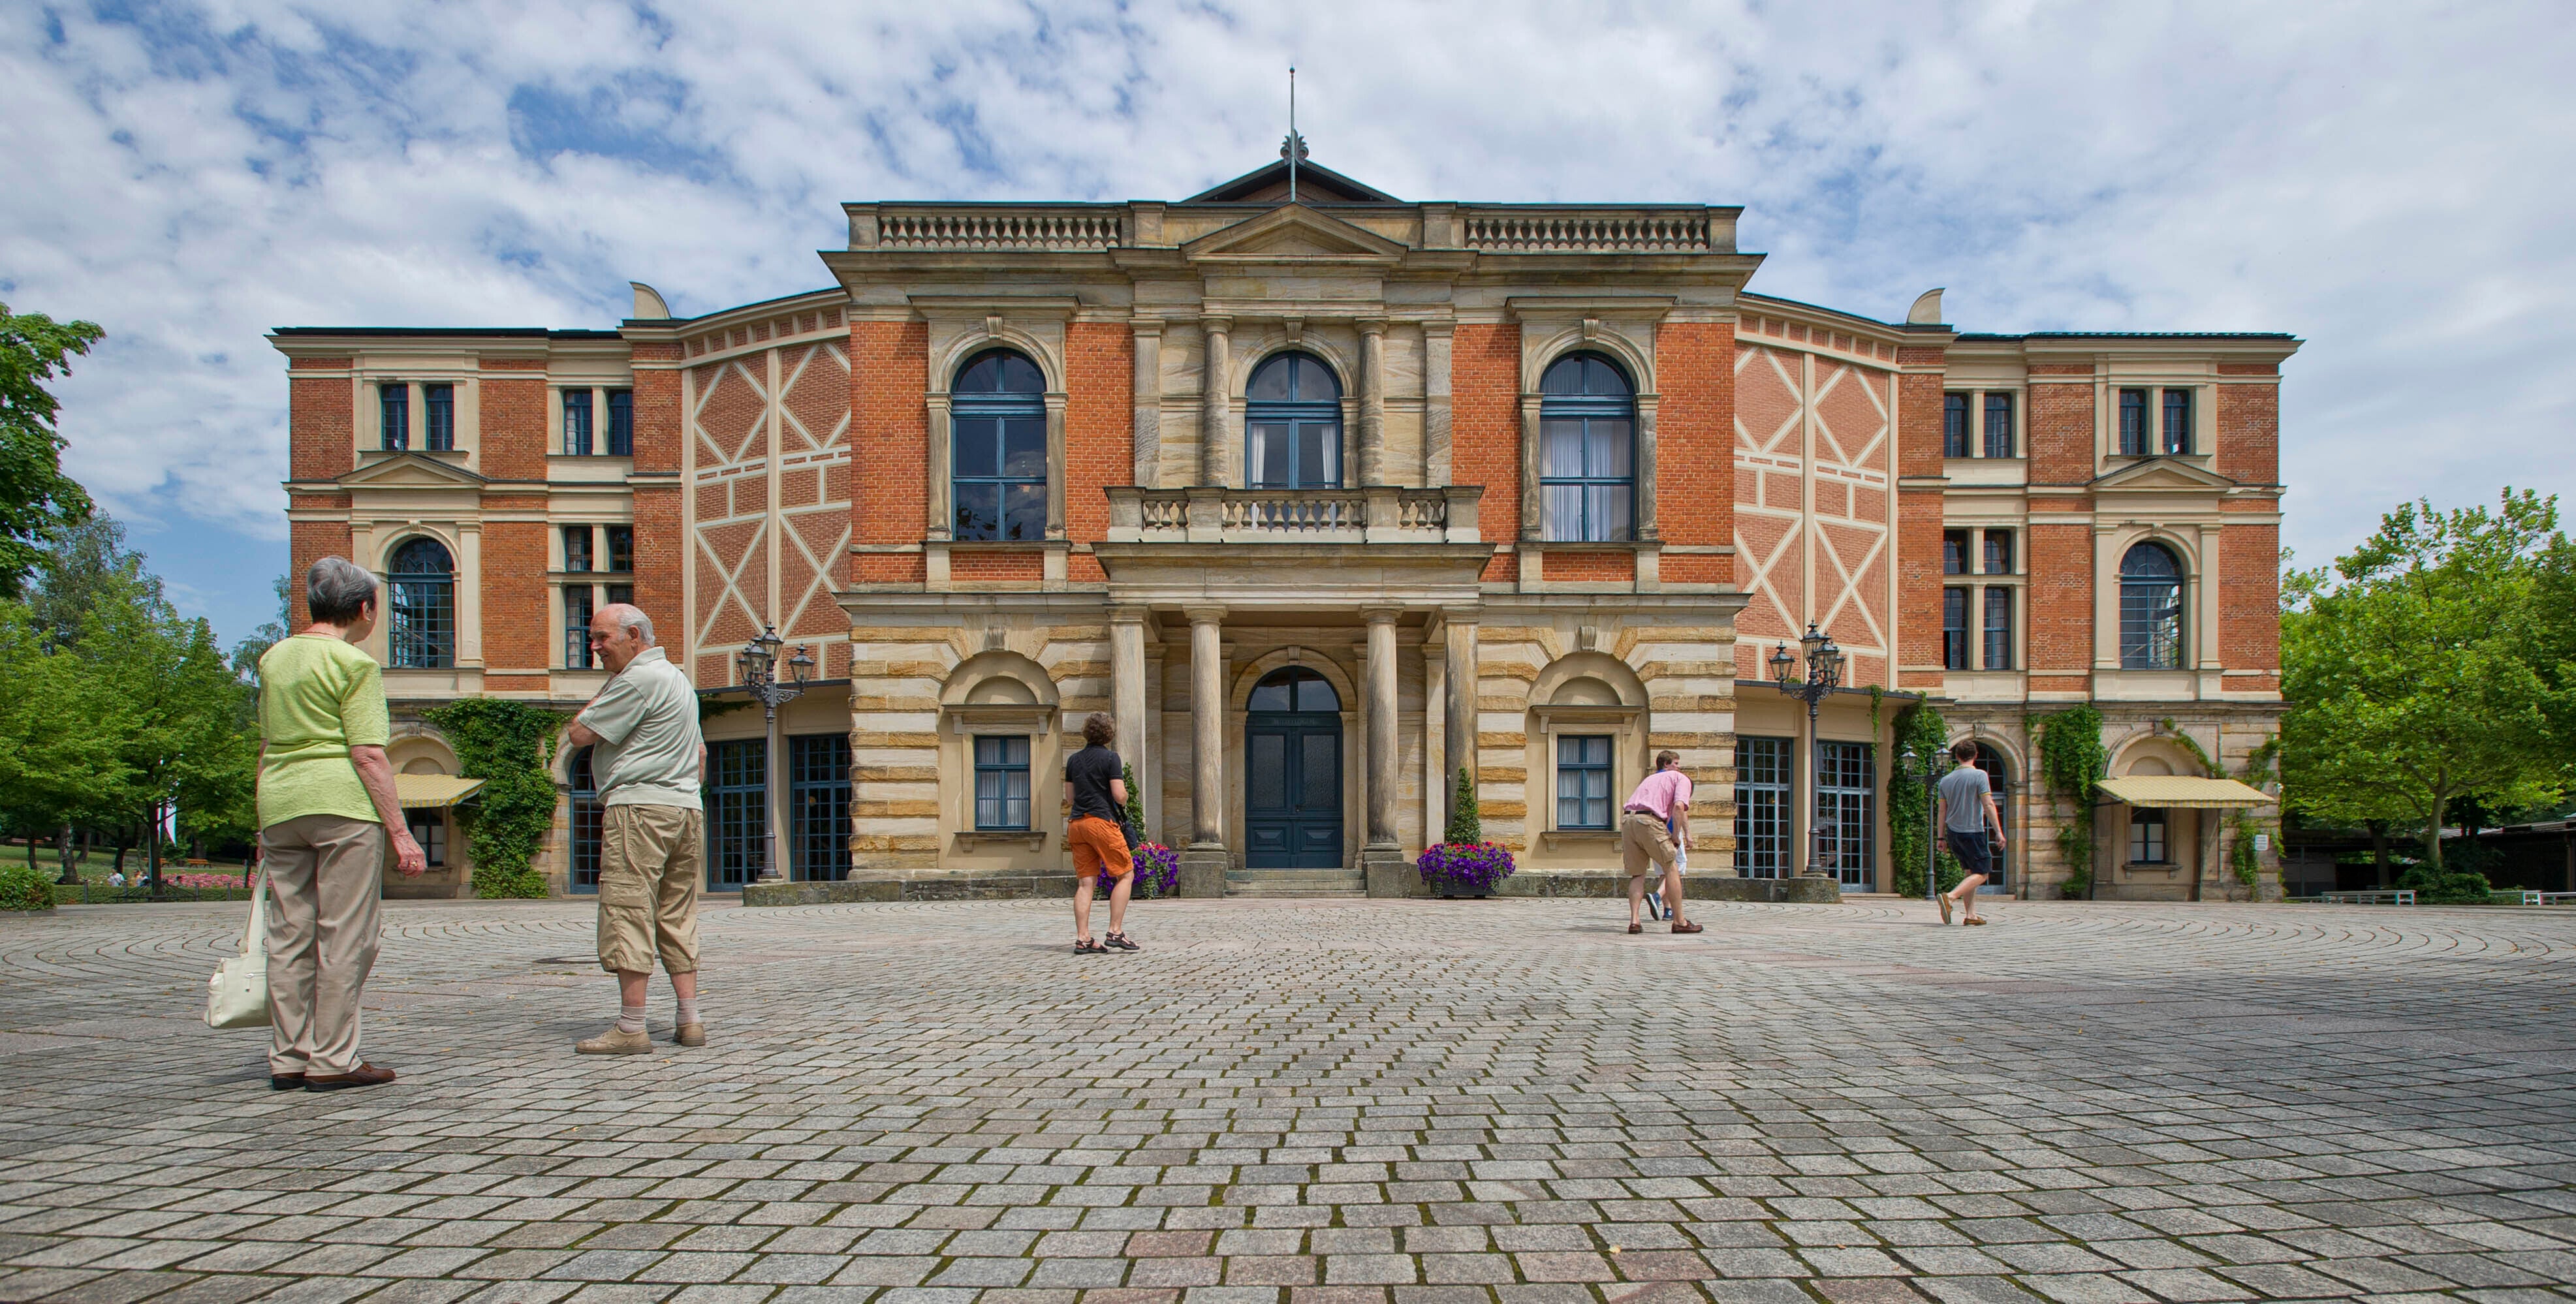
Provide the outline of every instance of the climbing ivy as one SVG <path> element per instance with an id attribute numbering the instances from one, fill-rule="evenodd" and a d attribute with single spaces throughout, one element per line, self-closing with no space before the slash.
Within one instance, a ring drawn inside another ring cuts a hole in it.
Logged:
<path id="1" fill-rule="evenodd" d="M 1919 773 L 1906 775 L 1899 764 L 1890 766 L 1887 797 L 1892 865 L 1891 884 L 1897 895 L 1923 897 L 1926 842 L 1931 836 L 1931 798 Z M 1939 772 L 1946 749 L 1946 721 L 1930 704 L 1918 701 L 1901 708 L 1894 720 L 1894 750 L 1899 758 L 1909 746 L 1915 753 L 1918 765 L 1928 764 Z M 1964 876 L 1964 869 L 1946 848 L 1934 852 L 1936 882 L 1943 892 L 1956 887 Z M 1873 688 L 1873 734 L 1878 696 Z"/>
<path id="2" fill-rule="evenodd" d="M 2106 775 L 2108 754 L 2101 737 L 2102 717 L 2092 705 L 2086 703 L 2043 718 L 2040 750 L 2042 772 L 2053 795 L 2073 802 L 2073 818 L 2059 828 L 2055 839 L 2070 873 L 2062 889 L 2071 898 L 2088 894 L 2093 884 L 2094 818 L 2095 788 Z"/>
<path id="3" fill-rule="evenodd" d="M 2250 891 L 2259 885 L 2259 858 L 2254 849 L 2255 829 L 2251 817 L 2242 809 L 2230 809 L 2225 816 L 2229 834 L 2228 865 L 2235 879 Z M 2250 755 L 2238 780 L 2258 789 L 2266 789 L 2271 777 L 2271 769 L 2280 746 L 2277 736 L 2267 740 Z M 2224 767 L 2169 717 L 2159 720 L 2160 729 L 2172 735 L 2196 759 L 2210 778 L 2226 777 Z"/>
<path id="4" fill-rule="evenodd" d="M 442 731 L 457 754 L 462 775 L 487 780 L 468 831 L 477 897 L 541 898 L 547 895 L 545 878 L 529 866 L 552 828 L 558 796 L 550 767 L 562 716 L 538 707 L 506 699 L 466 699 L 422 712 L 424 719 Z"/>

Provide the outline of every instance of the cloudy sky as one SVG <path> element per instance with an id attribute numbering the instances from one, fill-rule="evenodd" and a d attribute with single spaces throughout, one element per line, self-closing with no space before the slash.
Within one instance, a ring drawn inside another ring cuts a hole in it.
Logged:
<path id="1" fill-rule="evenodd" d="M 280 324 L 611 326 L 626 310 L 626 280 L 651 281 L 686 315 L 829 283 L 813 252 L 839 242 L 842 199 L 1176 198 L 1275 157 L 1291 61 L 1314 159 L 1406 198 L 1743 203 L 1742 247 L 1770 254 L 1754 288 L 1891 319 L 1934 284 L 1961 329 L 2289 330 L 2309 341 L 2289 367 L 2283 416 L 2290 541 L 2307 561 L 2331 557 L 2401 496 L 2487 502 L 2502 484 L 2576 488 L 2564 363 L 2576 341 L 2569 214 L 2576 209 L 2576 27 L 2565 5 L 1826 4 L 1324 3 L 935 4 L 301 3 L 0 3 L 0 301 L 104 324 L 109 338 L 64 387 L 70 468 L 124 519 L 184 600 L 233 638 L 267 616 L 269 580 L 284 568 L 285 379 L 262 333 Z"/>

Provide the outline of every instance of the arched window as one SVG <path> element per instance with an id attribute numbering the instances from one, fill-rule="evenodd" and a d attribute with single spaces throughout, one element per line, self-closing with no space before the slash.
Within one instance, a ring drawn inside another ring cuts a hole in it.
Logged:
<path id="1" fill-rule="evenodd" d="M 1047 520 L 1047 447 L 1043 376 L 1035 364 L 1019 353 L 996 349 L 974 357 L 960 370 L 951 394 L 952 428 L 952 538 L 963 541 L 1036 541 L 1044 539 Z"/>
<path id="2" fill-rule="evenodd" d="M 1339 385 L 1329 369 L 1314 357 L 1300 353 L 1282 353 L 1265 360 L 1253 374 L 1247 390 L 1247 483 L 1252 488 L 1285 489 L 1340 486 L 1342 427 Z"/>
<path id="3" fill-rule="evenodd" d="M 1334 713 L 1341 709 L 1337 693 L 1324 677 L 1311 669 L 1292 667 L 1274 671 L 1263 678 L 1250 695 L 1246 710 L 1253 712 L 1306 713 Z"/>
<path id="4" fill-rule="evenodd" d="M 2141 542 L 2127 550 L 2120 567 L 2120 653 L 2123 669 L 2169 669 L 2183 667 L 2183 568 L 2174 553 L 2161 543 Z"/>
<path id="5" fill-rule="evenodd" d="M 455 663 L 455 572 L 450 550 L 433 538 L 416 537 L 395 548 L 389 569 L 390 607 L 389 645 L 392 665 L 397 668 L 445 669 Z"/>
<path id="6" fill-rule="evenodd" d="M 1630 381 L 1607 359 L 1593 354 L 1572 354 L 1548 366 L 1541 379 L 1541 480 L 1544 518 L 1542 538 L 1553 541 L 1625 541 L 1634 538 L 1635 404 Z"/>

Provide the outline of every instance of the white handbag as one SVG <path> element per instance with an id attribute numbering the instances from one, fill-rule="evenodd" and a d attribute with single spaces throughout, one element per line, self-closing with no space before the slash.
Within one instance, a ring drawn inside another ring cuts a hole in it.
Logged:
<path id="1" fill-rule="evenodd" d="M 268 882 L 263 868 L 255 889 L 250 916 L 239 954 L 222 962 L 210 979 L 205 1021 L 212 1028 L 270 1027 L 271 1023 L 265 944 Z"/>

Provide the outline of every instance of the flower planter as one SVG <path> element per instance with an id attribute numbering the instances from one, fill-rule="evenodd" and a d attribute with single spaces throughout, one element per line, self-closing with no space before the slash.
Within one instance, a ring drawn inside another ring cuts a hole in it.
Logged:
<path id="1" fill-rule="evenodd" d="M 1427 888 L 1446 899 L 1493 897 L 1499 884 L 1516 870 L 1515 861 L 1508 849 L 1490 842 L 1469 843 L 1441 843 L 1426 849 L 1415 864 Z"/>

